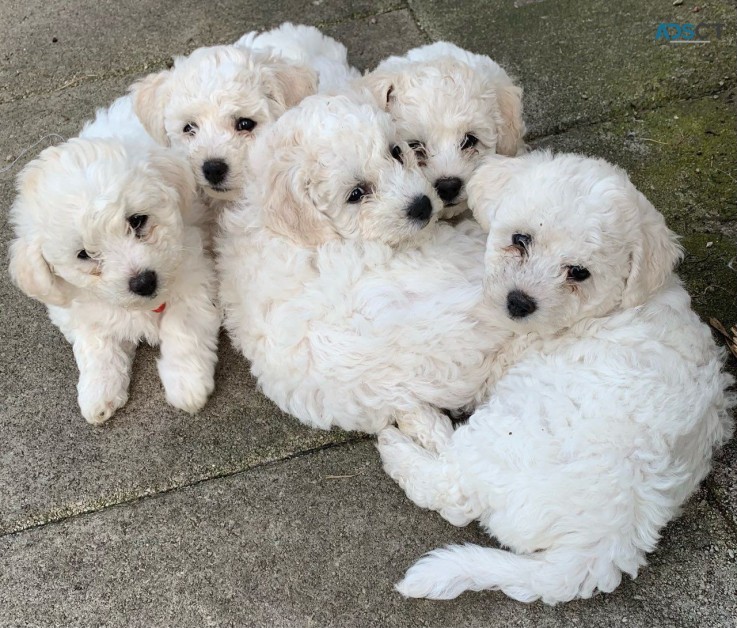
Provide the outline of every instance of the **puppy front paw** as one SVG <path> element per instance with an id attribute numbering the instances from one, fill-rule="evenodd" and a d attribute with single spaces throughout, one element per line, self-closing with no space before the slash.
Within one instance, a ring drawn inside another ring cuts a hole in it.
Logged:
<path id="1" fill-rule="evenodd" d="M 401 432 L 410 437 L 426 450 L 437 453 L 443 450 L 449 444 L 452 439 L 454 431 L 450 419 L 442 413 L 435 411 L 423 411 L 398 415 L 397 420 L 397 426 Z"/>
<path id="2" fill-rule="evenodd" d="M 417 445 L 397 428 L 390 426 L 380 431 L 377 440 L 377 448 L 380 454 L 385 472 L 401 486 L 403 478 L 406 472 L 406 460 L 413 455 Z"/>
<path id="3" fill-rule="evenodd" d="M 192 414 L 196 413 L 204 407 L 210 395 L 214 389 L 214 377 L 185 371 L 180 368 L 174 368 L 159 362 L 159 374 L 164 387 L 167 401 L 170 405 Z"/>
<path id="4" fill-rule="evenodd" d="M 120 390 L 113 394 L 105 395 L 100 395 L 98 391 L 86 390 L 80 390 L 78 396 L 78 402 L 82 415 L 88 423 L 95 425 L 100 425 L 106 422 L 117 410 L 125 405 L 128 399 L 128 394 L 126 390 Z"/>

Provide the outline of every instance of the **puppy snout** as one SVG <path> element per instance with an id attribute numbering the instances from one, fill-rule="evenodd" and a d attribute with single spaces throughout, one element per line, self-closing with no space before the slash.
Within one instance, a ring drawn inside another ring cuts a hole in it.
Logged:
<path id="1" fill-rule="evenodd" d="M 202 170 L 205 178 L 211 185 L 218 185 L 224 180 L 228 172 L 229 168 L 226 162 L 220 159 L 211 159 L 213 160 L 208 160 L 203 163 Z"/>
<path id="2" fill-rule="evenodd" d="M 441 199 L 446 203 L 450 203 L 458 196 L 463 185 L 463 183 L 461 179 L 457 177 L 451 177 L 447 178 L 443 178 L 436 180 L 434 186 Z"/>
<path id="3" fill-rule="evenodd" d="M 425 195 L 421 195 L 414 198 L 411 203 L 407 206 L 406 211 L 409 218 L 419 222 L 427 222 L 430 218 L 432 214 L 432 204 L 429 197 Z"/>
<path id="4" fill-rule="evenodd" d="M 146 297 L 151 296 L 156 292 L 157 286 L 157 276 L 155 272 L 151 270 L 145 270 L 131 277 L 129 281 L 129 290 L 135 294 Z"/>
<path id="5" fill-rule="evenodd" d="M 533 313 L 537 308 L 535 300 L 530 296 L 519 290 L 514 290 L 509 292 L 507 298 L 507 308 L 509 315 L 513 318 L 523 318 Z"/>

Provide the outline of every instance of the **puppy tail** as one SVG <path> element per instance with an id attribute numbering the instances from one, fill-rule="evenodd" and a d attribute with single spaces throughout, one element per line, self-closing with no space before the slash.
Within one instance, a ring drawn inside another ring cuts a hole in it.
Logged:
<path id="1" fill-rule="evenodd" d="M 429 553 L 409 569 L 404 578 L 395 588 L 406 597 L 440 599 L 453 599 L 465 591 L 500 590 L 513 599 L 528 603 L 541 598 L 545 603 L 554 604 L 578 598 L 588 598 L 596 591 L 609 592 L 615 589 L 621 581 L 622 571 L 612 558 L 614 547 L 599 546 L 587 551 L 576 548 L 561 548 L 529 554 L 516 554 L 508 551 L 467 544 L 449 546 Z M 643 554 L 636 552 L 626 570 L 632 577 L 636 576 L 638 567 L 644 563 Z"/>

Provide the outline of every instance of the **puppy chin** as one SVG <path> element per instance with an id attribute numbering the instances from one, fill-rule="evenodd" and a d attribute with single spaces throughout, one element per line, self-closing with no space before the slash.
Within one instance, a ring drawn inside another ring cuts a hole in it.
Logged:
<path id="1" fill-rule="evenodd" d="M 440 212 L 440 219 L 450 219 L 460 215 L 468 209 L 467 197 L 464 194 L 463 196 L 449 204 L 443 206 Z"/>
<path id="2" fill-rule="evenodd" d="M 234 201 L 240 199 L 240 187 L 223 189 L 214 188 L 209 185 L 202 185 L 202 190 L 208 197 L 222 201 Z"/>

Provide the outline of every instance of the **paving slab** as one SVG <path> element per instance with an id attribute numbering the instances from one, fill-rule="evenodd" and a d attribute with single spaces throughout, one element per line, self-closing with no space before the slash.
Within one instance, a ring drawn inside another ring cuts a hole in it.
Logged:
<path id="1" fill-rule="evenodd" d="M 440 0 L 408 0 L 420 26 L 434 40 L 445 39 L 478 52 L 490 55 L 519 78 L 525 89 L 526 116 L 531 136 L 538 136 L 576 124 L 604 119 L 614 112 L 622 112 L 632 108 L 651 108 L 668 101 L 684 99 L 717 91 L 736 82 L 735 4 L 726 0 L 675 3 L 670 1 L 646 2 L 639 0 L 586 0 L 461 0 L 451 3 Z M 657 27 L 660 22 L 720 23 L 724 25 L 720 39 L 713 30 L 710 44 L 694 45 L 656 42 Z"/>
<path id="2" fill-rule="evenodd" d="M 130 0 L 77 0 L 73 2 L 36 0 L 7 0 L 0 4 L 0 19 L 4 34 L 0 42 L 0 103 L 76 83 L 125 74 L 137 74 L 162 67 L 172 55 L 187 53 L 197 47 L 231 42 L 247 31 L 273 27 L 286 20 L 318 25 L 327 25 L 357 17 L 374 15 L 406 6 L 398 0 L 355 0 L 348 2 L 337 0 L 314 0 L 306 2 L 283 0 L 265 3 L 257 0 L 222 0 L 215 4 L 193 0 L 164 0 L 153 3 Z"/>
<path id="3" fill-rule="evenodd" d="M 466 594 L 454 601 L 403 600 L 391 586 L 422 553 L 448 542 L 491 543 L 474 524 L 464 529 L 452 527 L 434 513 L 415 508 L 382 471 L 372 443 L 343 446 L 232 476 L 0 539 L 0 589 L 5 600 L 0 606 L 1 626 L 267 626 L 548 626 L 731 626 L 737 611 L 737 571 L 733 557 L 737 544 L 721 517 L 699 496 L 690 502 L 682 518 L 667 528 L 660 547 L 636 581 L 627 578 L 615 593 L 551 608 L 539 603 L 524 606 L 496 592 Z"/>
<path id="4" fill-rule="evenodd" d="M 409 49 L 428 43 L 426 36 L 421 32 L 408 9 L 387 12 L 374 16 L 341 22 L 323 27 L 324 32 L 344 43 L 348 50 L 349 62 L 361 71 L 373 69 L 381 61 L 391 55 L 403 54 Z"/>

